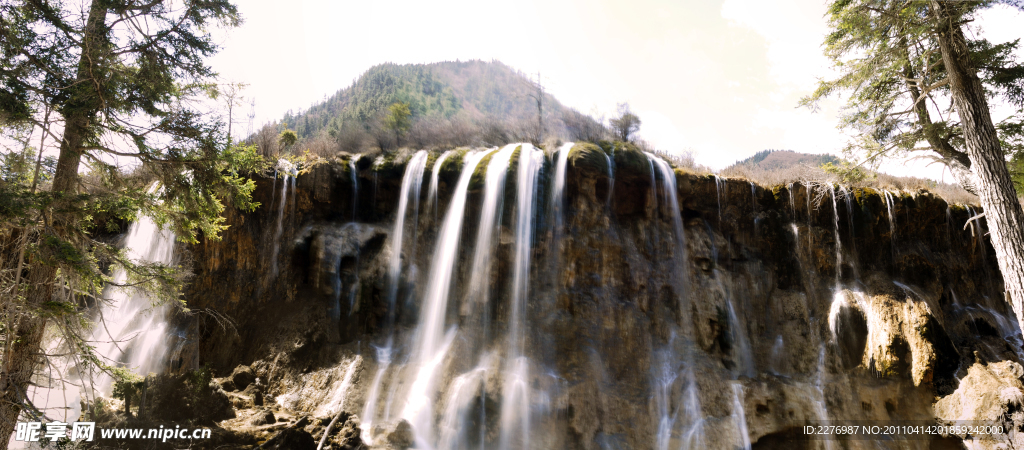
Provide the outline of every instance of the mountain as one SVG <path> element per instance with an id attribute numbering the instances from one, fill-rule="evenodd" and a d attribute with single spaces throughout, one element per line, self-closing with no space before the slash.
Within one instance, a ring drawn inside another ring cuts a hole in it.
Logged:
<path id="1" fill-rule="evenodd" d="M 358 151 L 369 144 L 384 148 L 403 143 L 381 124 L 390 105 L 398 102 L 407 103 L 411 113 L 412 127 L 407 136 L 411 144 L 419 146 L 440 145 L 501 144 L 503 140 L 539 140 L 544 136 L 568 137 L 565 131 L 579 128 L 598 129 L 597 136 L 604 129 L 598 122 L 564 106 L 550 94 L 543 93 L 534 79 L 500 62 L 472 60 L 423 64 L 381 64 L 370 68 L 351 85 L 305 111 L 287 112 L 281 121 L 264 127 L 264 138 L 271 138 L 285 128 L 293 129 L 300 139 L 311 141 L 328 137 L 347 151 Z M 537 96 L 542 99 L 544 131 L 539 133 Z M 273 139 L 264 139 L 269 145 Z"/>
<path id="2" fill-rule="evenodd" d="M 773 170 L 781 170 L 799 166 L 819 167 L 824 164 L 829 163 L 838 164 L 841 162 L 840 158 L 827 154 L 812 154 L 800 153 L 789 150 L 763 150 L 750 157 L 735 163 L 727 169 L 737 168 L 742 167 L 750 169 Z"/>

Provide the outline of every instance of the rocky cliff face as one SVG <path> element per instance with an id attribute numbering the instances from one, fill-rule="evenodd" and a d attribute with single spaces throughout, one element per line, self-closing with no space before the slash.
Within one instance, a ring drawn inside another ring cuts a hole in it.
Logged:
<path id="1" fill-rule="evenodd" d="M 428 155 L 420 195 L 408 200 L 401 248 L 396 248 L 395 224 L 406 165 L 403 157 L 377 165 L 367 159 L 320 164 L 285 188 L 282 180 L 260 179 L 255 196 L 264 206 L 250 214 L 232 213 L 222 241 L 205 241 L 191 249 L 196 273 L 186 298 L 195 315 L 175 319 L 187 338 L 171 367 L 209 366 L 222 378 L 244 363 L 261 379 L 266 404 L 254 405 L 251 394 L 234 394 L 239 418 L 224 427 L 244 428 L 262 440 L 301 428 L 319 440 L 330 417 L 341 416 L 326 444 L 336 446 L 471 448 L 929 448 L 958 448 L 964 439 L 989 446 L 1014 438 L 1010 433 L 994 440 L 973 433 L 914 440 L 813 440 L 802 435 L 807 423 L 887 425 L 915 421 L 989 420 L 1014 429 L 1020 426 L 1022 336 L 1001 296 L 1001 281 L 981 224 L 963 226 L 973 212 L 923 192 L 889 193 L 824 185 L 757 186 L 744 181 L 670 171 L 671 181 L 643 153 L 624 147 L 576 145 L 566 160 L 564 197 L 552 196 L 559 169 L 557 153 L 548 151 L 537 179 L 528 242 L 521 246 L 518 198 L 522 149 L 511 157 L 492 238 L 493 263 L 480 267 L 473 260 L 487 189 L 483 162 L 471 179 L 444 320 L 445 348 L 431 363 L 425 420 L 418 422 L 407 413 L 426 361 L 416 353 L 429 281 L 438 268 L 439 234 L 468 155 L 450 155 L 437 172 L 436 201 L 428 188 L 439 155 Z M 514 308 L 516 265 L 529 257 L 525 312 Z M 238 425 L 268 410 L 288 420 L 272 426 Z M 397 283 L 388 274 L 392 253 L 401 254 Z M 523 351 L 508 342 L 522 323 Z M 483 278 L 484 294 L 469 285 Z"/>

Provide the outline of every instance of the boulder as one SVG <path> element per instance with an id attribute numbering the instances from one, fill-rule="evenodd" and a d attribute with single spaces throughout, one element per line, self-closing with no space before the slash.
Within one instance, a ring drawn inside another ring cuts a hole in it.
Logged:
<path id="1" fill-rule="evenodd" d="M 252 369 L 248 366 L 241 365 L 235 368 L 229 378 L 233 384 L 235 389 L 239 390 L 243 390 L 256 380 L 256 376 Z"/>
<path id="2" fill-rule="evenodd" d="M 1003 434 L 975 434 L 961 433 L 956 435 L 971 444 L 968 448 L 985 449 L 1010 448 L 1024 448 L 1024 434 L 1015 431 L 1024 428 L 1024 414 L 1019 413 L 1024 405 L 1024 384 L 1022 380 L 1024 368 L 1019 364 L 1011 360 L 985 364 L 975 362 L 968 370 L 967 374 L 953 393 L 939 399 L 934 406 L 935 414 L 940 423 L 948 425 L 983 425 L 1001 427 L 1007 432 Z"/>
<path id="3" fill-rule="evenodd" d="M 414 437 L 411 425 L 406 420 L 402 420 L 387 428 L 384 435 L 387 443 L 395 449 L 406 449 L 412 447 L 414 443 Z"/>
<path id="4" fill-rule="evenodd" d="M 258 426 L 272 424 L 276 422 L 276 419 L 273 413 L 269 410 L 264 409 L 256 412 L 249 420 L 249 424 L 254 426 Z"/>

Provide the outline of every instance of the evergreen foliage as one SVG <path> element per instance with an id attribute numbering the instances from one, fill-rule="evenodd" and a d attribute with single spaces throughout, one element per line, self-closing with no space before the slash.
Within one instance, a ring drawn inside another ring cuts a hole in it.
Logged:
<path id="1" fill-rule="evenodd" d="M 139 3 L 125 0 L 94 0 L 90 2 L 0 1 L 0 126 L 12 146 L 2 149 L 0 190 L 0 384 L 0 435 L 9 435 L 22 410 L 35 414 L 25 389 L 40 366 L 44 331 L 55 332 L 67 354 L 78 360 L 77 374 L 105 371 L 115 376 L 127 401 L 137 380 L 93 354 L 84 318 L 96 303 L 110 301 L 102 296 L 115 268 L 125 269 L 128 281 L 120 289 L 148 291 L 154 300 L 180 305 L 180 289 L 188 268 L 139 263 L 97 235 L 144 215 L 175 232 L 179 240 L 196 243 L 200 236 L 214 240 L 225 227 L 222 212 L 227 205 L 249 210 L 259 205 L 250 198 L 256 184 L 247 176 L 265 165 L 253 146 L 229 146 L 222 119 L 202 104 L 217 95 L 216 75 L 205 60 L 218 50 L 210 31 L 213 27 L 236 27 L 241 20 L 234 5 L 226 0 Z M 57 159 L 39 158 L 48 141 L 60 147 Z M 37 148 L 29 144 L 33 131 L 42 137 Z"/>
<path id="2" fill-rule="evenodd" d="M 524 140 L 539 141 L 536 84 L 526 76 L 499 62 L 469 61 L 449 61 L 430 64 L 382 64 L 370 68 L 350 86 L 303 111 L 287 113 L 280 121 L 264 127 L 275 137 L 288 125 L 295 131 L 299 141 L 293 152 L 327 144 L 329 151 L 359 152 L 370 146 L 388 149 L 398 145 L 430 146 L 495 145 Z M 604 126 L 598 121 L 564 107 L 551 94 L 543 94 L 543 127 L 551 134 L 577 140 L 604 139 Z M 261 136 L 267 132 L 261 130 L 248 140 L 260 145 L 261 154 L 271 155 L 282 150 Z M 391 109 L 396 103 L 408 106 L 408 123 L 389 122 L 395 117 Z"/>
<path id="3" fill-rule="evenodd" d="M 827 17 L 833 30 L 825 39 L 825 53 L 840 71 L 836 79 L 820 81 L 815 92 L 801 100 L 801 104 L 814 108 L 821 99 L 844 92 L 849 95 L 841 126 L 857 132 L 858 136 L 844 151 L 850 159 L 863 159 L 873 167 L 884 158 L 919 155 L 947 165 L 965 188 L 973 192 L 969 172 L 971 163 L 968 157 L 961 120 L 950 99 L 950 84 L 936 37 L 930 3 L 905 0 L 843 0 L 831 2 Z M 1020 40 L 996 44 L 977 36 L 967 38 L 971 60 L 990 96 L 1001 99 L 1017 108 L 1024 108 L 1024 66 L 1013 58 Z M 1024 150 L 1024 114 L 1019 111 L 996 125 L 1005 153 L 1013 156 Z M 966 24 L 978 10 L 1006 1 L 982 1 L 978 2 L 957 2 Z"/>

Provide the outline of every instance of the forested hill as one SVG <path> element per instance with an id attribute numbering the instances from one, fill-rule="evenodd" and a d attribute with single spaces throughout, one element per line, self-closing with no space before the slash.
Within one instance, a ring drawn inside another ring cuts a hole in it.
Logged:
<path id="1" fill-rule="evenodd" d="M 356 151 L 365 146 L 387 147 L 391 145 L 446 144 L 466 145 L 474 142 L 497 143 L 501 140 L 563 134 L 568 116 L 594 126 L 597 122 L 565 107 L 549 94 L 542 94 L 543 124 L 538 121 L 537 97 L 540 93 L 536 80 L 497 61 L 488 62 L 476 60 L 402 65 L 387 63 L 371 67 L 351 85 L 305 111 L 289 112 L 279 122 L 265 126 L 262 132 L 266 141 L 284 129 L 292 129 L 305 145 L 319 139 L 325 142 L 320 145 L 337 145 L 341 150 Z M 390 106 L 398 103 L 409 104 L 411 126 L 407 135 L 395 136 L 384 123 Z M 395 142 L 407 138 L 408 142 Z"/>
<path id="2" fill-rule="evenodd" d="M 789 150 L 763 150 L 748 158 L 734 163 L 732 167 L 744 167 L 765 170 L 775 170 L 786 169 L 797 166 L 819 167 L 827 163 L 840 164 L 841 160 L 833 155 L 825 154 L 811 154 L 801 153 Z"/>

